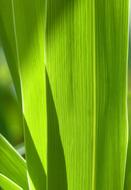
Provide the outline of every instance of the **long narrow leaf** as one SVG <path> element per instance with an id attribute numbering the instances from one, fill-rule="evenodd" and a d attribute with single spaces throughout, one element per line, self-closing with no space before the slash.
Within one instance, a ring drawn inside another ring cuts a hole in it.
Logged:
<path id="1" fill-rule="evenodd" d="M 62 184 L 64 184 L 64 190 L 119 190 L 123 190 L 126 158 L 128 134 L 127 129 L 127 107 L 126 103 L 127 93 L 126 95 L 127 88 L 126 88 L 128 41 L 128 0 L 83 0 L 79 1 L 59 0 L 54 1 L 48 0 L 47 29 L 46 38 L 47 42 L 46 46 L 47 58 L 47 77 L 49 81 L 47 85 L 48 131 L 48 185 L 49 189 L 62 189 Z"/>
<path id="2" fill-rule="evenodd" d="M 5 2 L 4 0 L 0 0 L 0 8 L 1 22 L 2 26 L 1 31 L 2 40 L 4 45 L 3 45 L 7 59 L 11 69 L 12 76 L 16 76 L 15 79 L 16 81 L 20 79 L 22 94 L 22 104 L 23 108 L 25 129 L 24 128 L 25 134 L 26 158 L 27 158 L 28 176 L 30 185 L 30 189 L 45 189 L 46 163 L 46 143 L 46 110 L 45 87 L 44 64 L 44 42 L 45 14 L 45 0 L 33 0 L 25 1 L 9 0 Z M 15 69 L 18 73 L 18 78 L 15 74 Z M 16 65 L 12 64 L 15 59 Z M 19 101 L 21 105 L 21 100 L 19 97 Z"/>
<path id="3" fill-rule="evenodd" d="M 6 177 L 4 175 L 0 174 L 0 187 L 4 190 L 22 190 L 22 188 L 20 187 L 12 181 Z"/>
<path id="4" fill-rule="evenodd" d="M 20 1 L 12 0 L 11 3 L 12 22 L 13 26 L 17 59 L 22 88 L 23 111 L 25 118 L 25 132 L 27 156 L 27 161 L 29 173 L 29 181 L 30 189 L 45 189 L 45 175 L 47 175 L 47 183 L 48 190 L 56 189 L 61 190 L 78 190 L 82 189 L 87 190 L 93 190 L 97 189 L 106 190 L 112 190 L 116 189 L 123 190 L 127 143 L 127 132 L 126 82 L 128 27 L 128 0 L 112 0 L 108 1 L 102 0 L 85 0 L 77 1 L 65 0 L 47 1 L 47 21 L 45 16 L 46 12 L 45 1 L 39 0 Z M 45 47 L 45 20 L 47 24 L 46 37 L 46 50 Z M 44 65 L 46 61 L 46 87 L 45 84 L 45 72 Z M 46 102 L 47 104 L 47 128 L 46 125 Z M 36 170 L 38 175 L 36 179 Z"/>
<path id="5" fill-rule="evenodd" d="M 16 151 L 7 141 L 4 137 L 0 135 L 0 173 L 4 175 L 8 178 L 10 179 L 20 186 L 24 189 L 26 190 L 28 189 L 27 178 L 27 173 L 25 160 L 19 155 Z M 1 180 L 3 179 L 4 181 L 3 177 Z"/>
<path id="6" fill-rule="evenodd" d="M 128 145 L 127 160 L 126 165 L 125 180 L 125 186 L 124 190 L 130 190 L 131 188 L 131 94 L 129 91 L 128 100 L 128 113 L 129 127 L 129 140 Z"/>
<path id="7" fill-rule="evenodd" d="M 47 171 L 46 166 L 46 148 L 47 145 L 46 140 L 46 104 L 45 93 L 44 59 L 45 61 L 44 52 L 44 46 L 45 36 L 44 32 L 45 24 L 45 1 L 41 0 L 37 0 L 21 1 L 14 0 L 12 2 L 13 18 L 16 41 L 18 59 L 18 63 L 21 81 L 23 111 L 26 122 L 27 129 L 25 134 L 27 155 L 27 161 L 29 173 L 29 179 L 30 177 L 35 189 L 45 189 L 45 176 Z M 36 179 L 36 171 L 38 175 Z"/>
<path id="8" fill-rule="evenodd" d="M 21 94 L 20 79 L 18 71 L 17 56 L 16 50 L 15 37 L 13 25 L 12 14 L 12 7 L 11 0 L 7 0 L 7 1 L 0 0 L 0 27 L 0 39 L 2 43 L 2 46 L 6 55 L 6 57 L 10 70 L 12 78 L 14 83 L 18 98 L 20 104 L 21 106 L 21 101 L 20 103 L 21 98 Z"/>

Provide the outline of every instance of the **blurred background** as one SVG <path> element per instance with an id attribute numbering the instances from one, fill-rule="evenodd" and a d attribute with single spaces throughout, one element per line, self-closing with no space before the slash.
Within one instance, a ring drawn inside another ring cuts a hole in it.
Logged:
<path id="1" fill-rule="evenodd" d="M 10 142 L 13 146 L 14 146 L 23 142 L 23 136 L 22 119 L 20 116 L 20 111 L 18 105 L 14 87 L 13 84 L 8 67 L 4 53 L 2 49 L 2 46 L 0 42 L 0 133 L 2 133 Z"/>

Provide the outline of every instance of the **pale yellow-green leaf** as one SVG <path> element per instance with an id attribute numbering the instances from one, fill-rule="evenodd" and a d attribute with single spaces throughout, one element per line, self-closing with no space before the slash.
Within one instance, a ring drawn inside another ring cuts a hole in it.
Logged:
<path id="1" fill-rule="evenodd" d="M 0 187 L 4 190 L 24 190 L 20 187 L 15 183 L 5 176 L 1 174 L 0 175 Z"/>
<path id="2" fill-rule="evenodd" d="M 4 175 L 8 178 L 10 179 L 23 188 L 24 190 L 28 190 L 27 176 L 27 172 L 25 160 L 21 157 L 6 139 L 1 135 L 0 136 L 0 173 Z M 1 181 L 3 179 L 2 177 Z"/>
<path id="3" fill-rule="evenodd" d="M 128 134 L 127 126 L 126 81 L 127 72 L 128 32 L 128 0 L 62 0 L 49 0 L 45 2 L 44 0 L 11 0 L 11 25 L 10 29 L 14 36 L 13 42 L 15 45 L 16 60 L 18 67 L 21 83 L 23 111 L 25 118 L 25 137 L 26 143 L 28 172 L 30 189 L 43 190 L 45 187 L 45 178 L 47 183 L 47 190 L 53 190 L 123 190 L 125 171 Z M 8 26 L 9 16 L 7 20 L 3 20 Z M 10 41 L 10 36 L 3 36 Z M 47 67 L 45 72 L 44 64 Z M 4 27 L 5 31 L 9 28 Z M 47 16 L 46 13 L 46 5 L 47 7 Z"/>
<path id="4" fill-rule="evenodd" d="M 54 189 L 75 190 L 123 190 L 124 184 L 125 169 L 128 138 L 127 113 L 127 90 L 126 85 L 127 71 L 128 37 L 128 0 L 74 0 L 69 0 L 57 1 L 48 0 L 46 40 L 46 46 L 47 60 L 46 64 L 48 81 L 47 86 L 47 105 L 48 129 L 48 185 L 49 189 Z"/>
<path id="5" fill-rule="evenodd" d="M 45 57 L 44 49 L 45 33 L 44 35 L 45 27 L 45 19 L 46 9 L 44 0 L 21 0 L 10 0 L 6 1 L 0 0 L 0 11 L 1 35 L 3 46 L 11 72 L 12 76 L 16 82 L 20 80 L 20 82 L 17 89 L 17 84 L 15 87 L 17 92 L 19 102 L 21 106 L 21 92 L 22 94 L 22 109 L 24 116 L 24 123 L 25 139 L 26 153 L 28 172 L 29 179 L 29 184 L 31 182 L 35 189 L 45 189 L 45 185 L 47 169 L 46 156 L 47 158 L 46 127 L 46 114 L 45 81 L 44 63 Z"/>
<path id="6" fill-rule="evenodd" d="M 128 114 L 129 128 L 129 140 L 128 144 L 127 159 L 126 165 L 125 180 L 125 186 L 124 190 L 130 190 L 131 188 L 131 94 L 129 90 L 128 101 Z M 129 84 L 129 89 L 130 91 L 130 87 L 131 87 Z M 131 74 L 129 71 L 129 75 Z M 130 81 L 129 82 L 130 84 Z"/>

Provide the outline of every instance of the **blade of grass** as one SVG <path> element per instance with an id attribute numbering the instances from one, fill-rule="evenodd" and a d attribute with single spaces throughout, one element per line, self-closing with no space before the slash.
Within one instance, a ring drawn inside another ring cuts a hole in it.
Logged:
<path id="1" fill-rule="evenodd" d="M 129 53 L 128 60 L 129 58 L 128 63 L 128 114 L 129 130 L 129 141 L 128 145 L 127 158 L 126 166 L 125 181 L 125 188 L 123 189 L 128 190 L 130 190 L 131 188 L 131 1 L 129 0 L 130 4 L 129 19 Z"/>
<path id="2" fill-rule="evenodd" d="M 16 43 L 18 59 L 18 63 L 21 81 L 23 111 L 26 122 L 25 124 L 28 128 L 25 135 L 27 152 L 27 163 L 31 163 L 28 165 L 29 173 L 29 177 L 32 181 L 33 187 L 35 189 L 45 189 L 45 176 L 47 172 L 46 163 L 46 143 L 46 105 L 45 92 L 44 59 L 45 61 L 44 52 L 44 44 L 45 38 L 44 34 L 45 22 L 45 1 L 41 0 L 31 0 L 27 2 L 26 0 L 22 1 L 22 2 L 14 0 L 12 3 L 13 16 L 14 28 L 16 39 Z M 39 176 L 38 175 L 36 179 L 36 170 Z M 33 144 L 32 147 L 30 147 L 30 143 Z M 36 159 L 32 159 L 33 155 Z M 37 161 L 37 165 L 34 163 Z"/>
<path id="3" fill-rule="evenodd" d="M 0 175 L 0 187 L 4 190 L 22 190 L 22 188 L 20 187 L 15 183 L 5 176 L 1 174 Z"/>
<path id="4" fill-rule="evenodd" d="M 125 185 L 124 190 L 130 190 L 131 188 L 131 94 L 129 91 L 128 98 L 128 113 L 129 127 L 129 141 L 128 145 L 127 160 L 126 166 L 125 181 Z"/>
<path id="5" fill-rule="evenodd" d="M 0 10 L 1 20 L 2 26 L 6 26 L 1 28 L 1 34 L 4 46 L 3 45 L 8 62 L 11 68 L 12 76 L 15 76 L 15 70 L 17 70 L 19 76 L 14 79 L 17 80 L 20 75 L 21 88 L 22 92 L 22 107 L 24 115 L 25 133 L 25 141 L 26 153 L 28 172 L 29 182 L 32 186 L 30 184 L 30 189 L 45 189 L 46 163 L 46 107 L 45 95 L 44 58 L 44 39 L 45 17 L 45 0 L 32 0 L 26 1 L 8 0 L 8 3 L 3 0 L 0 0 L 2 6 Z M 17 63 L 14 67 L 13 63 L 14 58 Z M 21 105 L 21 100 L 19 97 L 19 101 Z M 8 53 L 12 53 L 11 55 Z"/>
<path id="6" fill-rule="evenodd" d="M 48 0 L 47 30 L 47 74 L 46 78 L 48 117 L 48 189 L 61 189 L 64 183 L 64 189 L 84 189 L 122 189 L 126 155 L 127 138 L 126 111 L 126 69 L 127 47 L 127 34 L 128 26 L 127 22 L 128 8 L 127 1 L 117 0 L 108 2 L 101 0 L 100 2 L 94 1 L 55 1 Z M 29 1 L 24 1 L 20 2 L 12 1 L 13 18 L 13 22 L 15 34 L 15 40 L 17 48 L 17 56 L 22 84 L 23 104 L 23 109 L 29 130 L 26 134 L 30 141 L 27 140 L 27 151 L 29 148 L 30 142 L 34 142 L 33 152 L 36 147 L 36 158 L 39 156 L 47 174 L 46 153 L 46 127 L 44 131 L 37 128 L 46 125 L 42 116 L 46 115 L 44 106 L 40 106 L 46 104 L 44 97 L 45 95 L 45 85 L 39 81 L 43 81 L 44 70 L 42 63 L 44 64 L 44 49 L 43 44 L 44 40 L 43 31 L 44 27 L 43 20 L 36 21 L 36 17 L 42 18 L 37 12 L 41 13 L 40 4 L 34 4 Z M 34 177 L 35 166 L 31 169 L 31 165 L 34 161 L 31 152 L 27 158 L 30 178 Z M 37 183 L 33 186 L 42 188 L 43 184 L 38 186 L 39 176 Z M 32 30 L 35 36 L 30 35 Z M 43 132 L 45 139 L 41 136 Z M 42 152 L 43 145 L 45 147 Z M 100 155 L 103 155 L 102 160 Z"/>
<path id="7" fill-rule="evenodd" d="M 47 77 L 49 81 L 47 85 L 47 99 L 50 98 L 47 102 L 48 114 L 48 145 L 48 185 L 49 189 L 61 189 L 63 183 L 67 180 L 68 190 L 78 190 L 82 189 L 87 190 L 112 190 L 116 189 L 123 190 L 128 135 L 127 128 L 127 109 L 126 100 L 127 96 L 126 91 L 127 64 L 128 40 L 128 0 L 113 0 L 109 1 L 101 0 L 83 0 L 79 1 L 57 0 L 56 1 L 48 0 L 47 29 L 46 37 L 47 41 L 46 47 L 47 57 Z M 56 127 L 56 122 L 63 149 L 65 158 L 64 162 L 66 166 L 62 180 L 58 180 L 62 173 L 60 162 L 63 158 L 63 153 L 61 157 L 57 155 L 58 149 L 58 137 L 51 130 Z M 51 159 L 55 155 L 54 160 Z"/>
<path id="8" fill-rule="evenodd" d="M 97 108 L 97 116 L 96 147 L 97 151 L 96 156 L 96 186 L 97 184 L 103 189 L 118 189 L 122 190 L 124 188 L 124 184 L 126 161 L 127 154 L 128 136 L 128 126 L 127 103 L 127 79 L 128 57 L 128 25 L 129 1 L 117 0 L 104 2 L 103 0 L 99 0 L 99 4 L 96 0 L 97 11 L 96 9 L 96 31 L 98 31 L 96 34 L 96 68 L 97 84 L 96 82 L 97 100 L 98 103 Z"/>
<path id="9" fill-rule="evenodd" d="M 11 74 L 15 87 L 17 95 L 20 104 L 21 96 L 20 79 L 18 71 L 17 56 L 16 51 L 15 38 L 13 25 L 12 16 L 12 9 L 11 0 L 7 0 L 7 1 L 0 0 L 0 5 L 1 3 L 0 10 L 0 26 L 1 24 L 0 31 L 0 37 L 2 44 L 2 46 L 6 55 L 6 57 Z"/>
<path id="10" fill-rule="evenodd" d="M 0 136 L 0 173 L 1 173 L 13 181 L 24 189 L 28 189 L 27 178 L 27 172 L 26 165 L 25 161 L 11 145 L 1 134 Z"/>

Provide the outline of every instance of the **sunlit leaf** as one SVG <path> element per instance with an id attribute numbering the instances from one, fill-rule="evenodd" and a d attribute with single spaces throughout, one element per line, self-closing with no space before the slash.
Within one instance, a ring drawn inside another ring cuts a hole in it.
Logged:
<path id="1" fill-rule="evenodd" d="M 0 173 L 4 175 L 8 178 L 10 179 L 20 186 L 24 189 L 26 190 L 28 189 L 27 178 L 27 173 L 25 160 L 19 155 L 16 151 L 7 141 L 4 137 L 0 135 Z M 2 182 L 5 179 L 1 177 Z M 2 185 L 1 183 L 0 185 Z"/>
<path id="2" fill-rule="evenodd" d="M 3 41 L 3 45 L 8 61 L 14 60 L 16 64 L 15 66 L 10 62 L 11 71 L 16 80 L 20 78 L 22 97 L 22 107 L 24 115 L 26 151 L 28 171 L 29 187 L 32 190 L 42 190 L 44 189 L 53 190 L 123 190 L 125 172 L 128 136 L 127 123 L 127 104 L 126 106 L 127 92 L 126 82 L 127 74 L 128 30 L 128 0 L 80 0 L 58 0 L 54 1 L 36 0 L 8 0 L 9 5 L 4 0 L 0 0 L 2 4 L 0 11 L 2 27 L 0 31 Z"/>
<path id="3" fill-rule="evenodd" d="M 0 174 L 0 187 L 4 190 L 22 190 L 22 188 L 20 187 L 12 181 L 6 177 L 4 175 Z"/>
<path id="4" fill-rule="evenodd" d="M 131 188 L 131 94 L 129 91 L 128 100 L 128 113 L 129 127 L 129 141 L 128 145 L 127 160 L 126 165 L 125 180 L 125 186 L 124 190 L 130 190 Z"/>
<path id="5" fill-rule="evenodd" d="M 18 86 L 21 90 L 16 87 L 17 94 L 22 93 L 22 107 L 24 116 L 25 132 L 26 156 L 27 160 L 28 174 L 30 189 L 45 189 L 45 178 L 47 170 L 46 158 L 47 154 L 46 131 L 46 108 L 45 87 L 44 56 L 44 43 L 45 39 L 44 35 L 45 25 L 45 0 L 25 0 L 21 1 L 13 0 L 9 0 L 5 2 L 4 0 L 0 0 L 0 19 L 2 27 L 1 30 L 1 34 L 3 46 L 12 75 L 15 81 L 20 81 Z M 19 102 L 21 105 L 21 97 L 19 96 Z"/>
<path id="6" fill-rule="evenodd" d="M 17 94 L 19 100 L 21 100 L 21 94 L 20 81 L 20 77 L 18 71 L 18 63 L 17 59 L 18 59 L 16 51 L 17 51 L 16 46 L 15 37 L 13 21 L 12 16 L 13 18 L 12 7 L 12 0 L 8 0 L 6 1 L 0 0 L 0 27 L 0 40 L 2 44 L 2 48 L 3 48 L 6 55 L 6 57 L 10 70 L 11 74 L 15 87 Z"/>
<path id="7" fill-rule="evenodd" d="M 126 90 L 127 67 L 128 39 L 128 0 L 83 0 L 79 1 L 59 0 L 54 1 L 48 0 L 47 29 L 46 38 L 47 42 L 46 46 L 47 58 L 47 77 L 49 81 L 47 85 L 47 90 L 48 130 L 48 185 L 49 189 L 53 189 L 76 190 L 123 190 L 124 181 L 128 134 L 127 129 L 127 108 L 126 101 L 127 97 Z"/>

